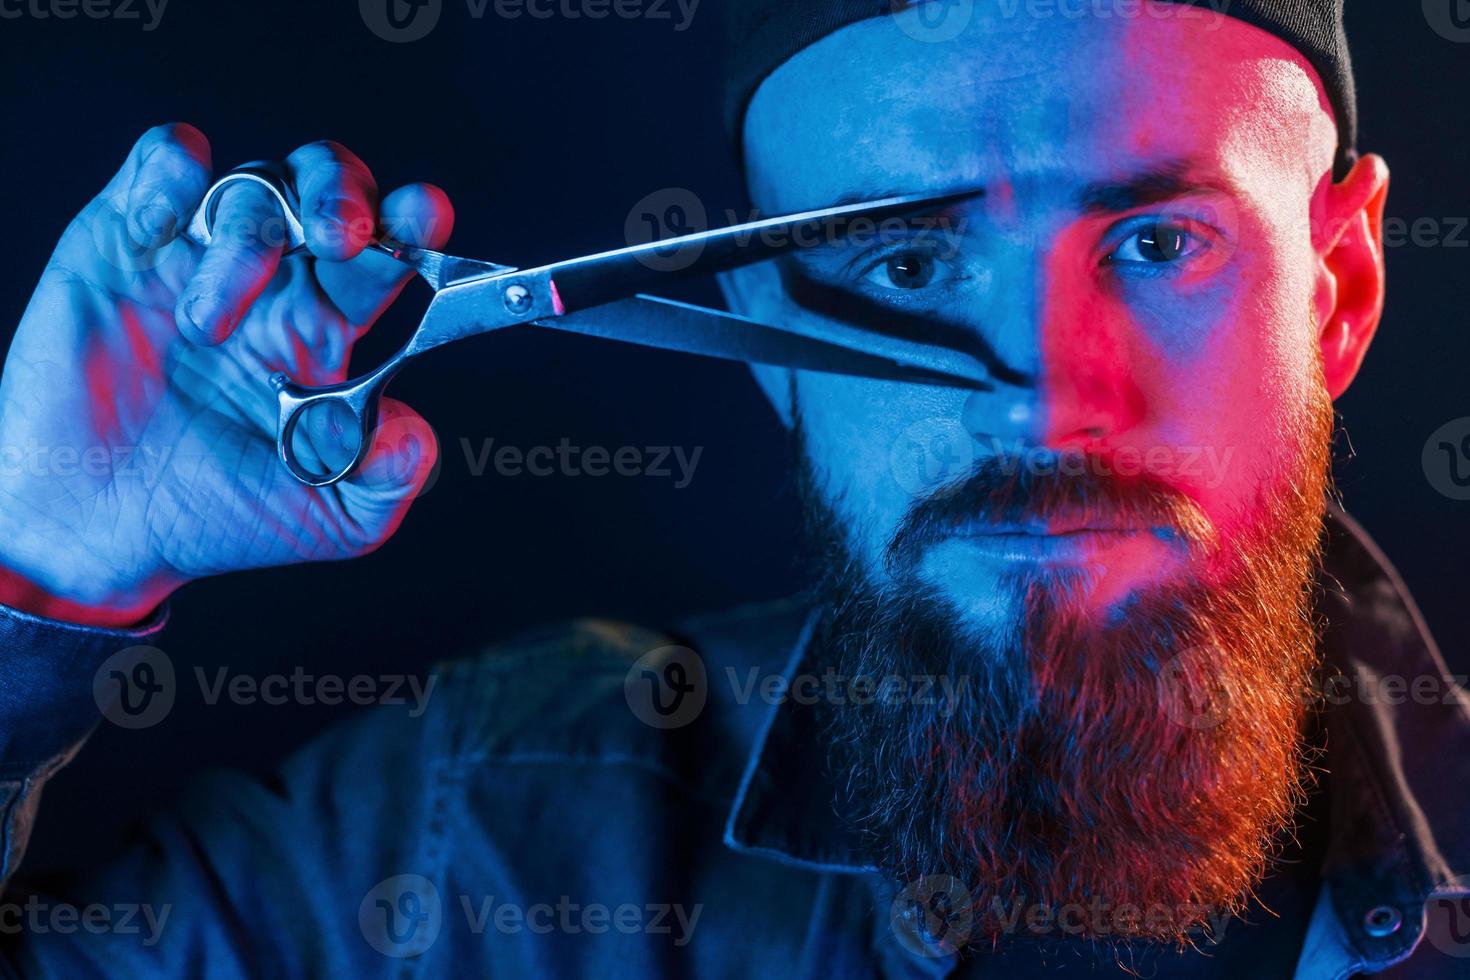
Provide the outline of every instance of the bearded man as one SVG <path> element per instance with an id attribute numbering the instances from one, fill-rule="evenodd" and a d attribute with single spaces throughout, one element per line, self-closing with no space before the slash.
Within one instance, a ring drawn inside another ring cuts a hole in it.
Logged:
<path id="1" fill-rule="evenodd" d="M 1017 977 L 1135 972 L 1157 977 L 1453 976 L 1467 944 L 1429 929 L 1436 904 L 1466 895 L 1465 807 L 1423 756 L 1470 758 L 1465 702 L 1361 697 L 1384 673 L 1447 682 L 1445 666 L 1392 569 L 1330 495 L 1333 404 L 1357 375 L 1383 311 L 1384 161 L 1356 152 L 1353 83 L 1339 0 L 1012 2 L 1005 0 L 752 0 L 731 6 L 728 122 L 754 204 L 772 215 L 906 192 L 973 192 L 878 243 L 847 238 L 723 276 L 731 308 L 759 320 L 814 327 L 835 322 L 971 354 L 989 370 L 979 391 L 762 366 L 754 376 L 791 433 L 817 583 L 807 596 L 650 630 L 598 621 L 547 631 L 443 668 L 425 712 L 373 711 L 302 750 L 272 781 L 220 776 L 156 819 L 131 851 L 62 885 L 69 904 L 169 911 L 149 930 L 7 929 L 6 952 L 24 972 L 245 975 Z M 414 412 L 394 402 L 363 472 L 328 492 L 294 483 L 273 460 L 271 370 L 318 382 L 341 378 L 352 342 L 402 287 L 402 271 L 344 231 L 359 223 L 437 249 L 451 224 L 447 198 L 426 184 L 378 197 L 367 166 L 335 143 L 305 146 L 283 164 L 300 191 L 311 255 L 288 257 L 261 236 L 222 235 L 142 269 L 105 260 L 111 249 L 173 242 L 209 185 L 209 144 L 180 124 L 149 132 L 60 244 L 6 362 L 0 409 L 3 444 L 175 445 L 177 463 L 150 481 L 8 471 L 0 479 L 6 675 L 2 706 L 6 877 L 15 874 L 43 782 L 82 740 L 113 680 L 129 699 L 172 590 L 204 574 L 365 553 L 391 535 L 433 464 L 434 441 Z M 278 218 L 268 195 L 244 184 L 221 199 L 222 227 Z"/>

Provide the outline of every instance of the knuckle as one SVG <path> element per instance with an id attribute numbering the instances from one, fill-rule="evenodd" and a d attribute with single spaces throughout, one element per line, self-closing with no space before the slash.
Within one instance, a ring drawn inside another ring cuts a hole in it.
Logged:
<path id="1" fill-rule="evenodd" d="M 136 215 L 144 209 L 160 205 L 177 212 L 186 210 L 190 200 L 199 194 L 208 180 L 210 171 L 208 146 L 197 129 L 186 124 L 175 123 L 153 127 L 140 139 L 136 168 L 132 176 L 127 196 L 127 209 Z"/>
<path id="2" fill-rule="evenodd" d="M 336 157 L 349 152 L 343 144 L 338 141 L 326 138 L 310 141 L 304 148 L 323 156 Z"/>
<path id="3" fill-rule="evenodd" d="M 301 171 L 304 183 L 313 189 L 333 184 L 341 184 L 371 188 L 374 184 L 370 170 L 362 160 L 346 146 L 334 140 L 322 139 L 305 145 L 293 153 L 289 160 L 293 167 Z"/>
<path id="4" fill-rule="evenodd" d="M 293 165 L 300 167 L 316 167 L 329 166 L 341 160 L 343 156 L 350 156 L 350 152 L 338 141 L 327 139 L 320 139 L 304 144 L 293 152 L 288 159 Z"/>
<path id="5" fill-rule="evenodd" d="M 171 122 L 150 127 L 138 140 L 138 147 L 149 154 L 161 150 L 172 152 L 179 152 L 192 159 L 207 161 L 209 153 L 208 140 L 199 129 L 187 123 L 179 122 Z"/>

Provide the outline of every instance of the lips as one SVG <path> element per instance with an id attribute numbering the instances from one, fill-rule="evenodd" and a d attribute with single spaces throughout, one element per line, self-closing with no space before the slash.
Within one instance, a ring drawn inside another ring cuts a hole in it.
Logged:
<path id="1" fill-rule="evenodd" d="M 1140 526 L 1115 525 L 1111 526 L 1076 522 L 1069 523 L 1002 525 L 988 524 L 969 524 L 959 528 L 957 536 L 991 556 L 1005 561 L 1061 562 L 1085 560 L 1095 557 L 1102 552 L 1152 535 L 1152 529 Z"/>
<path id="2" fill-rule="evenodd" d="M 1054 518 L 1048 521 L 1033 521 L 1014 523 L 969 522 L 960 529 L 967 536 L 985 535 L 1043 537 L 1062 537 L 1093 534 L 1133 534 L 1151 532 L 1152 528 L 1145 525 L 1120 521 L 1112 522 L 1078 516 L 1070 518 Z"/>

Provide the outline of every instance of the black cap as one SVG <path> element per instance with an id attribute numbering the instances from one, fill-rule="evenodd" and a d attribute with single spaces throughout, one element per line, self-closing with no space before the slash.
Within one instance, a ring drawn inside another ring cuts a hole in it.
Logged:
<path id="1" fill-rule="evenodd" d="M 725 117 L 728 133 L 739 159 L 741 135 L 746 109 L 759 84 L 782 63 L 807 46 L 851 23 L 891 14 L 927 0 L 726 0 L 726 70 Z M 1356 159 L 1357 115 L 1352 65 L 1343 20 L 1344 0 L 1161 0 L 1215 10 L 1264 29 L 1295 47 L 1318 72 L 1335 113 L 1339 137 L 1335 174 L 1341 180 Z"/>

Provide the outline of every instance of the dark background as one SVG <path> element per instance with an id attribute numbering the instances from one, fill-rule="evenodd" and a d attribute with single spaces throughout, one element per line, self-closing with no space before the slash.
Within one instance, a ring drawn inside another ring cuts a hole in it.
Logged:
<path id="1" fill-rule="evenodd" d="M 193 584 L 173 599 L 173 624 L 161 642 L 180 675 L 178 703 L 161 725 L 131 733 L 106 724 L 48 790 L 31 857 L 34 866 L 87 862 L 112 849 L 134 815 L 165 800 L 196 769 L 219 765 L 262 769 L 351 707 L 204 704 L 192 671 L 367 673 L 402 672 L 545 620 L 595 613 L 659 624 L 678 612 L 785 594 L 800 585 L 796 515 L 780 428 L 740 367 L 561 336 L 485 337 L 415 366 L 393 389 L 436 425 L 444 464 L 391 543 L 360 562 L 256 572 Z M 328 136 L 347 144 L 372 166 L 383 188 L 422 178 L 444 186 L 459 210 L 453 251 L 523 265 L 622 244 L 624 220 L 637 200 L 666 187 L 688 187 L 704 201 L 715 224 L 744 201 L 725 147 L 719 116 L 718 0 L 704 0 L 683 33 L 673 19 L 552 19 L 472 17 L 464 0 L 446 0 L 438 27 L 416 43 L 390 44 L 371 33 L 352 0 L 312 3 L 171 1 L 153 32 L 136 19 L 0 17 L 4 126 L 0 150 L 12 268 L 0 284 L 0 331 L 12 331 L 59 231 L 113 173 L 140 132 L 161 121 L 188 120 L 210 136 L 218 170 Z M 1468 670 L 1465 556 L 1470 548 L 1470 503 L 1450 501 L 1427 480 L 1420 454 L 1434 429 L 1470 413 L 1463 377 L 1469 357 L 1470 229 L 1453 246 L 1401 244 L 1389 249 L 1391 298 L 1380 336 L 1358 383 L 1339 405 L 1356 455 L 1337 468 L 1345 500 L 1399 565 L 1456 670 Z M 1395 172 L 1389 212 L 1407 222 L 1434 218 L 1442 238 L 1470 213 L 1469 47 L 1432 30 L 1418 2 L 1356 1 L 1348 17 L 1359 72 L 1363 148 L 1384 153 Z M 497 444 L 704 447 L 691 485 L 653 477 L 472 477 L 464 452 L 493 437 Z M 358 351 L 365 363 L 389 354 L 415 320 L 426 294 L 412 291 Z M 713 302 L 707 284 L 683 295 Z"/>

